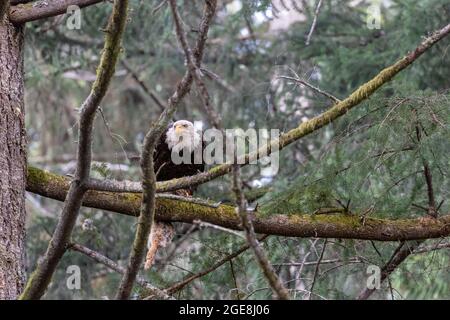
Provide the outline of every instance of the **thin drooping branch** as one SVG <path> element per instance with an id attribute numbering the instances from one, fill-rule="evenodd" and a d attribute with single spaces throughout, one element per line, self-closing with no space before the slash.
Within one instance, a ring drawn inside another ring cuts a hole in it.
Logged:
<path id="1" fill-rule="evenodd" d="M 250 154 L 245 155 L 244 160 L 245 164 L 257 159 L 262 155 L 266 156 L 270 154 L 272 149 L 280 150 L 336 120 L 367 99 L 375 92 L 399 73 L 416 61 L 419 57 L 436 43 L 445 37 L 450 33 L 450 23 L 428 37 L 417 47 L 412 51 L 392 65 L 384 69 L 373 78 L 362 85 L 345 99 L 333 105 L 325 112 L 300 124 L 299 126 L 283 134 L 277 139 L 271 141 L 254 152 Z M 200 173 L 193 176 L 180 178 L 156 183 L 157 192 L 167 192 L 202 184 L 224 175 L 230 172 L 232 168 L 232 164 L 221 164 L 205 172 Z M 98 183 L 95 190 L 102 190 L 103 183 Z M 120 192 L 120 189 L 106 189 L 104 190 Z M 197 52 L 194 49 L 194 58 Z"/>
<path id="2" fill-rule="evenodd" d="M 320 265 L 324 255 L 327 243 L 327 239 L 325 239 L 323 243 L 323 246 L 319 258 L 318 256 L 318 260 L 315 266 L 315 268 L 312 282 L 311 287 L 308 293 L 308 300 L 310 300 L 313 292 L 318 274 Z"/>
<path id="3" fill-rule="evenodd" d="M 340 100 L 331 94 L 326 92 L 303 80 L 295 77 L 285 76 L 280 76 L 276 78 L 283 79 L 293 81 L 299 84 L 303 85 L 320 94 L 326 97 L 331 100 L 335 103 L 338 103 L 342 100 Z"/>
<path id="4" fill-rule="evenodd" d="M 437 219 L 402 219 L 396 220 L 371 218 L 367 216 L 363 224 L 357 212 L 352 215 L 339 214 L 329 215 L 314 215 L 302 213 L 300 208 L 298 214 L 284 215 L 273 215 L 261 216 L 256 212 L 253 222 L 256 232 L 262 234 L 270 234 L 284 236 L 297 237 L 337 238 L 385 241 L 397 241 L 438 238 L 450 236 L 450 215 L 445 215 Z M 157 198 L 156 205 L 156 221 L 193 223 L 196 219 L 236 230 L 242 230 L 240 219 L 233 206 L 221 205 L 215 208 L 208 205 L 204 205 L 171 199 Z M 137 193 L 124 193 L 102 192 L 89 190 L 82 201 L 84 206 L 115 212 L 135 217 L 139 215 L 142 195 Z M 70 185 L 69 178 L 35 168 L 29 166 L 27 178 L 27 191 L 60 201 L 64 201 Z M 405 212 L 405 217 L 413 213 Z M 372 212 L 372 216 L 376 216 L 376 212 Z"/>
<path id="5" fill-rule="evenodd" d="M 167 107 L 147 133 L 144 139 L 141 157 L 141 164 L 143 195 L 140 210 L 139 219 L 135 236 L 127 267 L 121 282 L 117 295 L 117 299 L 128 299 L 130 295 L 137 273 L 144 257 L 145 250 L 153 221 L 154 219 L 156 203 L 155 197 L 156 189 L 156 176 L 154 170 L 153 154 L 157 143 L 173 116 L 179 103 L 190 90 L 193 78 L 192 73 L 189 69 L 176 87 L 176 89 L 168 101 Z M 196 58 L 200 62 L 202 58 L 208 30 L 215 12 L 215 7 L 211 6 L 210 1 L 206 1 L 200 26 L 195 51 L 197 54 Z"/>
<path id="6" fill-rule="evenodd" d="M 121 48 L 121 41 L 127 18 L 128 0 L 115 0 L 112 12 L 107 25 L 104 48 L 97 71 L 97 77 L 88 96 L 82 105 L 79 124 L 76 171 L 65 200 L 61 215 L 44 257 L 31 276 L 21 297 L 23 299 L 39 299 L 44 293 L 50 281 L 58 263 L 65 251 L 68 243 L 87 189 L 85 184 L 89 179 L 92 155 L 92 138 L 93 124 L 98 107 L 106 93 L 115 71 L 115 67 Z"/>
<path id="7" fill-rule="evenodd" d="M 322 3 L 322 0 L 318 0 L 314 14 L 313 20 L 309 33 L 308 32 L 307 38 L 305 44 L 307 47 L 310 43 L 311 37 L 315 29 L 317 23 L 317 19 L 319 14 Z"/>
<path id="8" fill-rule="evenodd" d="M 211 103 L 211 99 L 204 82 L 202 78 L 203 75 L 200 69 L 201 67 L 201 61 L 198 60 L 198 57 L 195 57 L 188 43 L 186 33 L 182 25 L 180 14 L 179 14 L 175 0 L 169 0 L 169 2 L 178 38 L 184 52 L 189 69 L 199 90 L 203 104 L 204 110 L 206 113 L 209 121 L 216 129 L 222 129 L 221 120 L 220 115 L 216 113 Z M 216 11 L 217 0 L 209 0 L 208 2 L 211 10 Z"/>
<path id="9" fill-rule="evenodd" d="M 236 196 L 236 201 L 238 214 L 239 214 L 242 226 L 245 232 L 247 241 L 254 254 L 257 261 L 264 275 L 268 281 L 270 286 L 279 300 L 289 300 L 289 293 L 277 275 L 273 267 L 270 263 L 256 236 L 252 220 L 250 214 L 247 209 L 247 204 L 242 190 L 240 174 L 240 165 L 234 164 L 232 172 L 233 177 L 232 182 L 232 188 Z"/>
<path id="10" fill-rule="evenodd" d="M 250 248 L 249 244 L 244 245 L 236 251 L 225 257 L 212 266 L 200 272 L 190 276 L 177 283 L 176 283 L 165 289 L 168 293 L 172 294 L 183 289 L 187 285 L 193 281 L 206 275 L 214 271 L 226 263 L 232 260 Z M 261 242 L 265 241 L 268 235 L 264 235 L 257 240 Z"/>
<path id="11" fill-rule="evenodd" d="M 73 5 L 77 6 L 81 8 L 96 4 L 102 2 L 106 2 L 103 0 L 53 0 L 51 1 L 42 0 L 34 2 L 34 5 L 20 5 L 12 6 L 10 10 L 10 21 L 15 24 L 22 24 L 28 22 L 51 17 L 67 13 L 67 8 Z"/>
<path id="12" fill-rule="evenodd" d="M 415 254 L 430 253 L 429 252 L 443 249 L 447 249 L 450 248 L 450 243 L 439 243 L 441 244 L 426 246 L 420 246 L 412 253 Z"/>
<path id="13" fill-rule="evenodd" d="M 71 250 L 79 252 L 83 254 L 97 262 L 104 265 L 110 269 L 122 275 L 125 271 L 125 269 L 112 260 L 105 256 L 99 253 L 80 244 L 72 243 L 67 247 Z M 135 280 L 140 286 L 146 289 L 150 293 L 157 298 L 166 300 L 170 300 L 175 299 L 164 290 L 159 289 L 151 285 L 150 283 L 139 277 Z"/>
<path id="14" fill-rule="evenodd" d="M 130 67 L 126 61 L 122 60 L 121 62 L 123 66 L 131 76 L 136 82 L 143 90 L 155 103 L 162 112 L 166 107 L 165 103 L 161 100 L 155 92 L 151 89 L 140 79 L 139 78 L 135 71 Z"/>

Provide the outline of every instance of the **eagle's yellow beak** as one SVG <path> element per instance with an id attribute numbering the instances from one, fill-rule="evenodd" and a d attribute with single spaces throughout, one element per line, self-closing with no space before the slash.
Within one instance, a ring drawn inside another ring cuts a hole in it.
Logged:
<path id="1" fill-rule="evenodd" d="M 176 125 L 175 128 L 175 132 L 178 136 L 179 135 L 183 132 L 184 128 L 182 125 Z"/>

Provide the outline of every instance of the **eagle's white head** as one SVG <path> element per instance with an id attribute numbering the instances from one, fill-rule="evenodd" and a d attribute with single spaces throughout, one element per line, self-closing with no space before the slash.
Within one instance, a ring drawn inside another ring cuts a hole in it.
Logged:
<path id="1" fill-rule="evenodd" d="M 191 153 L 194 150 L 201 144 L 201 136 L 196 130 L 192 122 L 185 120 L 179 120 L 174 123 L 168 130 L 166 136 L 166 142 L 170 150 L 174 152 L 179 152 L 184 149 Z"/>

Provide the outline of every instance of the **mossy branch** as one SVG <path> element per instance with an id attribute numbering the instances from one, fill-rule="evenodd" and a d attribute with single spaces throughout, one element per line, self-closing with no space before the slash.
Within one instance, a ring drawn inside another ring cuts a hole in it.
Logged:
<path id="1" fill-rule="evenodd" d="M 450 236 L 450 214 L 437 219 L 403 219 L 399 220 L 366 218 L 363 225 L 358 215 L 337 214 L 329 215 L 323 214 L 319 215 L 299 214 L 262 216 L 256 214 L 253 221 L 256 233 L 295 237 L 343 238 L 368 240 L 389 241 L 415 240 L 437 238 Z M 169 199 L 156 199 L 155 219 L 162 221 L 176 221 L 190 223 L 199 220 L 236 230 L 241 230 L 240 219 L 233 206 L 221 205 L 216 208 L 209 206 Z M 84 206 L 106 210 L 132 216 L 138 216 L 142 197 L 140 193 L 119 193 L 89 190 L 82 201 Z M 64 201 L 70 182 L 69 178 L 36 168 L 28 167 L 27 191 L 60 201 Z"/>

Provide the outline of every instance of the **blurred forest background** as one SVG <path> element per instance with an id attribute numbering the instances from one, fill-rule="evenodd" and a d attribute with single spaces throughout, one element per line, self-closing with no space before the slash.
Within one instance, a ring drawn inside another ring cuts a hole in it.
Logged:
<path id="1" fill-rule="evenodd" d="M 450 19 L 450 3 L 446 0 L 402 0 L 378 1 L 382 16 L 381 29 L 370 29 L 367 24 L 367 8 L 375 1 L 323 1 L 309 45 L 305 44 L 315 13 L 317 1 L 303 0 L 224 0 L 219 2 L 218 11 L 209 33 L 203 66 L 209 92 L 226 128 L 274 128 L 284 132 L 328 108 L 331 101 L 289 78 L 301 79 L 341 99 L 416 46 L 427 33 L 444 26 Z M 413 65 L 398 76 L 362 105 L 330 125 L 280 152 L 280 170 L 276 175 L 255 165 L 243 169 L 246 195 L 265 212 L 289 214 L 299 208 L 311 214 L 325 202 L 350 202 L 350 210 L 364 211 L 371 207 L 378 217 L 401 218 L 422 216 L 428 200 L 422 166 L 425 159 L 431 168 L 437 201 L 448 199 L 450 191 L 450 95 L 450 42 L 445 38 Z M 184 55 L 177 41 L 169 8 L 163 1 L 133 0 L 131 6 L 121 61 L 95 124 L 93 177 L 140 180 L 140 170 L 134 158 L 139 155 L 143 136 L 158 115 L 185 69 Z M 82 10 L 81 30 L 68 30 L 65 15 L 26 25 L 26 97 L 29 164 L 68 176 L 74 172 L 78 108 L 90 90 L 103 42 L 103 31 L 111 6 L 102 4 Z M 305 239 L 270 236 L 262 242 L 270 260 L 295 299 L 307 298 L 314 281 L 313 299 L 354 299 L 366 284 L 368 266 L 385 264 L 399 243 L 333 239 Z M 154 285 L 164 289 L 189 275 L 201 272 L 246 243 L 240 235 L 202 225 L 177 223 L 174 242 L 158 253 L 154 268 L 141 274 Z M 422 243 L 422 250 L 408 257 L 371 298 L 378 299 L 450 299 L 450 248 L 434 250 L 435 246 L 448 243 L 450 239 L 434 239 Z M 175 297 L 186 299 L 264 299 L 273 296 L 251 252 L 247 251 L 175 293 Z M 45 298 L 86 299 L 112 298 L 121 276 L 71 250 L 63 258 Z M 135 218 L 83 207 L 73 235 L 74 240 L 122 264 L 126 263 L 136 224 Z M 63 203 L 27 193 L 27 270 L 32 271 L 48 244 Z M 200 187 L 195 196 L 225 202 L 234 201 L 229 186 L 229 177 L 225 176 Z M 196 89 L 179 106 L 176 118 L 204 122 L 204 128 L 209 127 Z M 180 1 L 180 10 L 189 39 L 194 39 L 203 1 Z M 68 290 L 65 284 L 68 265 L 79 265 L 82 272 L 81 290 Z M 418 122 L 426 133 L 416 140 L 415 128 Z M 439 210 L 443 213 L 450 212 L 450 202 L 444 201 Z M 135 294 L 142 294 L 137 286 Z"/>

